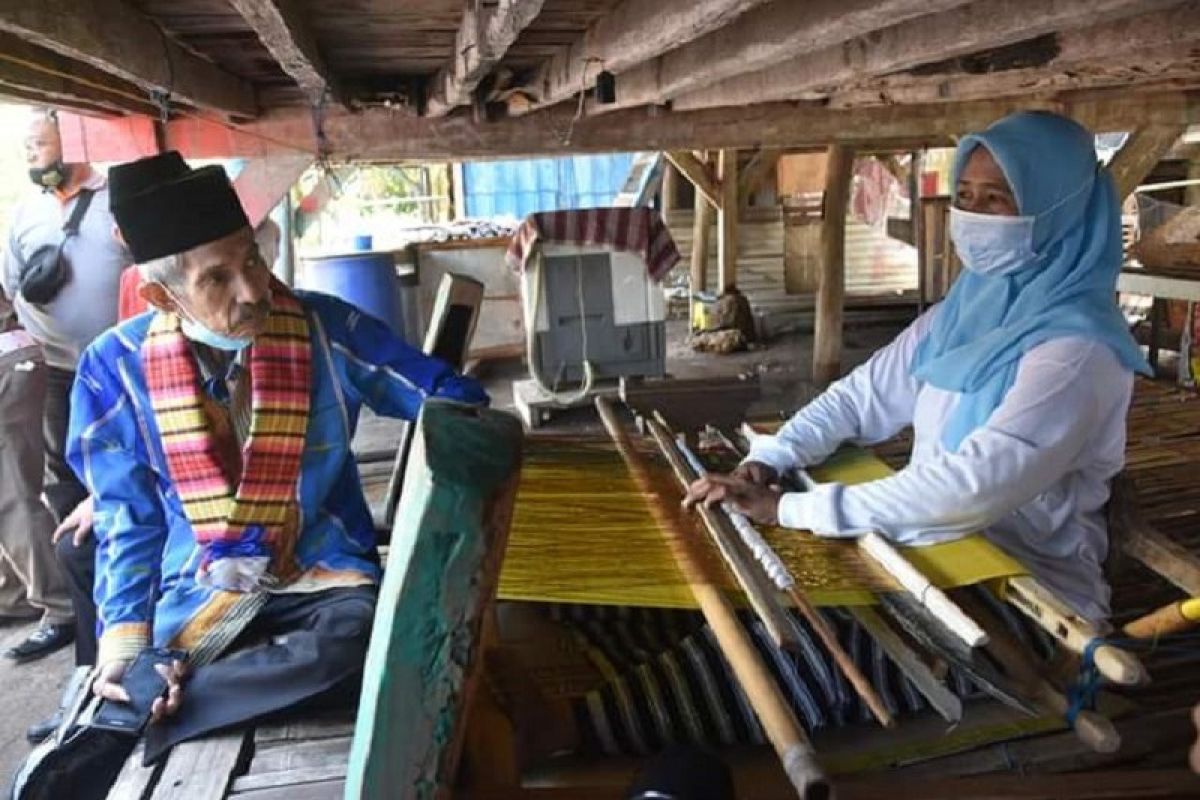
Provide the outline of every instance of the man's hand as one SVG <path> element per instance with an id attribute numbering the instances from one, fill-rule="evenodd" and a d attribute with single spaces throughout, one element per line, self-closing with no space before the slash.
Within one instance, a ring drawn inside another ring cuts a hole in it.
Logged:
<path id="1" fill-rule="evenodd" d="M 92 531 L 94 519 L 94 504 L 93 499 L 90 495 L 81 501 L 54 531 L 52 537 L 53 544 L 57 544 L 63 536 L 70 532 L 76 547 L 81 547 Z"/>
<path id="2" fill-rule="evenodd" d="M 732 475 L 711 474 L 694 482 L 690 487 L 684 501 L 685 508 L 692 508 L 698 503 L 703 503 L 707 508 L 723 502 L 729 502 L 735 510 L 761 525 L 777 525 L 780 494 L 777 490 L 755 484 Z"/>
<path id="3" fill-rule="evenodd" d="M 778 483 L 779 474 L 775 468 L 761 462 L 753 461 L 748 461 L 741 464 L 730 473 L 732 477 L 760 486 L 772 486 Z"/>
<path id="4" fill-rule="evenodd" d="M 179 661 L 173 661 L 170 666 L 163 664 L 156 665 L 156 669 L 167 683 L 166 696 L 155 699 L 151 707 L 151 722 L 157 722 L 175 713 L 182 703 L 182 682 L 187 673 L 186 665 Z M 92 686 L 93 692 L 96 696 L 112 701 L 128 703 L 132 700 L 121 683 L 130 662 L 122 660 L 109 661 L 102 667 Z"/>

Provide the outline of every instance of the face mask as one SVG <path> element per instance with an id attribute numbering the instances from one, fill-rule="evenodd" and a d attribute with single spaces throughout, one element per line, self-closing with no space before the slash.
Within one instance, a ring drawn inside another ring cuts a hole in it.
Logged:
<path id="1" fill-rule="evenodd" d="M 966 268 L 978 274 L 990 276 L 1007 276 L 1034 265 L 1038 258 L 1033 248 L 1035 216 L 1006 216 L 971 212 L 952 207 L 950 211 L 950 235 L 959 256 Z"/>
<path id="2" fill-rule="evenodd" d="M 31 181 L 36 185 L 46 190 L 51 190 L 57 188 L 65 181 L 67 170 L 60 158 L 45 168 L 30 168 L 28 172 Z"/>
<path id="3" fill-rule="evenodd" d="M 950 236 L 965 268 L 980 275 L 999 277 L 1011 275 L 1035 265 L 1040 257 L 1033 247 L 1036 220 L 1048 215 L 1080 194 L 1091 189 L 1094 181 L 1089 179 L 1078 189 L 1061 199 L 1036 216 L 1004 216 L 966 211 L 952 206 L 950 210 Z"/>
<path id="4" fill-rule="evenodd" d="M 181 331 L 190 340 L 210 347 L 214 349 L 229 352 L 239 352 L 252 344 L 253 339 L 248 337 L 232 337 L 213 331 L 196 320 L 187 312 L 177 296 L 172 293 L 168 292 L 178 307 L 181 320 Z"/>

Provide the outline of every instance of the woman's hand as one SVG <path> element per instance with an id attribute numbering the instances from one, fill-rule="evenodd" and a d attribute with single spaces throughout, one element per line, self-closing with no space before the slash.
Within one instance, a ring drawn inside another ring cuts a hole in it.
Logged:
<path id="1" fill-rule="evenodd" d="M 772 486 L 778 483 L 779 475 L 776 469 L 764 463 L 755 461 L 746 461 L 738 466 L 730 475 L 735 478 L 760 486 Z"/>
<path id="2" fill-rule="evenodd" d="M 735 510 L 761 525 L 773 526 L 778 524 L 778 507 L 781 494 L 776 489 L 758 485 L 732 475 L 711 474 L 694 482 L 690 487 L 683 503 L 685 508 L 692 508 L 698 503 L 703 503 L 707 508 L 728 501 Z"/>

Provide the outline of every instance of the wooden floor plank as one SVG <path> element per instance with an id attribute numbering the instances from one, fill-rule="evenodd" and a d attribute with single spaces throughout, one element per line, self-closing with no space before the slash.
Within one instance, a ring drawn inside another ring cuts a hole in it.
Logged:
<path id="1" fill-rule="evenodd" d="M 235 779 L 230 795 L 262 789 L 289 786 L 298 786 L 344 779 L 346 775 L 346 763 L 344 759 L 342 763 L 265 772 L 255 772 Z"/>
<path id="2" fill-rule="evenodd" d="M 274 788 L 269 788 L 232 795 L 238 800 L 342 800 L 345 792 L 345 781 L 335 780 L 301 786 L 293 786 Z"/>
<path id="3" fill-rule="evenodd" d="M 115 783 L 109 791 L 108 800 L 145 800 L 150 794 L 164 765 L 162 760 L 152 767 L 143 767 L 144 744 L 139 742 L 134 751 L 127 759 Z"/>
<path id="4" fill-rule="evenodd" d="M 277 742 L 267 746 L 258 747 L 247 774 L 257 774 L 302 769 L 341 765 L 343 770 L 349 758 L 351 737 L 342 736 L 305 742 Z"/>
<path id="5" fill-rule="evenodd" d="M 235 771 L 246 752 L 250 739 L 249 732 L 243 729 L 216 735 L 177 745 L 172 751 L 152 796 L 152 800 L 224 800 Z"/>
<path id="6" fill-rule="evenodd" d="M 301 718 L 273 724 L 260 725 L 256 730 L 255 741 L 258 746 L 283 741 L 306 741 L 339 737 L 352 735 L 354 727 L 354 716 L 353 711 L 346 710 L 318 716 Z"/>

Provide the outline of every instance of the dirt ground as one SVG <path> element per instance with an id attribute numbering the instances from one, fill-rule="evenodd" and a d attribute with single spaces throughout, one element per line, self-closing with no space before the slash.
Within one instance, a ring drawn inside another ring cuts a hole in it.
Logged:
<path id="1" fill-rule="evenodd" d="M 73 648 L 67 647 L 40 661 L 19 665 L 6 658 L 0 658 L 0 782 L 6 798 L 11 776 L 30 749 L 24 738 L 26 728 L 53 712 L 74 664 Z M 31 623 L 0 628 L 0 650 L 5 650 L 19 643 L 35 629 L 36 624 Z"/>
<path id="2" fill-rule="evenodd" d="M 733 375 L 757 371 L 763 384 L 763 399 L 753 410 L 760 414 L 791 411 L 812 393 L 808 381 L 812 342 L 809 333 L 792 333 L 779 337 L 765 348 L 721 357 L 694 353 L 685 343 L 686 331 L 683 323 L 673 322 L 669 324 L 668 372 L 679 378 Z M 73 652 L 70 647 L 40 661 L 20 666 L 0 657 L 0 776 L 6 791 L 11 775 L 29 750 L 23 734 L 28 726 L 52 713 L 73 665 Z M 845 334 L 845 368 L 854 367 L 893 337 L 900 328 L 898 324 L 848 328 Z M 365 410 L 355 440 L 356 452 L 376 452 L 393 447 L 398 438 L 396 421 L 377 418 Z M 487 366 L 481 377 L 492 396 L 494 407 L 512 411 L 511 381 L 526 377 L 519 361 Z M 567 412 L 553 418 L 548 426 L 577 430 L 594 426 L 594 412 L 588 407 Z M 0 650 L 20 642 L 35 627 L 30 624 L 0 628 Z"/>

